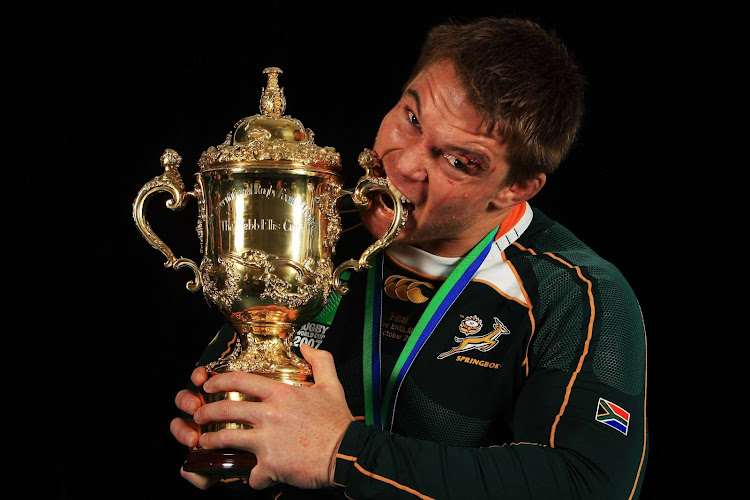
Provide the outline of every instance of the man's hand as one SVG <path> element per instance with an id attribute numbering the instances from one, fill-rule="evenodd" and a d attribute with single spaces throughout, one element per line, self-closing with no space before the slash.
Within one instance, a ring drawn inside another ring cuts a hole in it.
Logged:
<path id="1" fill-rule="evenodd" d="M 170 429 L 174 437 L 181 443 L 190 448 L 198 447 L 200 434 L 200 426 L 192 420 L 180 418 L 174 418 L 170 425 Z M 176 395 L 175 402 L 179 409 L 188 414 L 193 415 L 198 408 L 204 404 L 202 398 L 196 393 L 186 390 L 182 390 Z M 192 484 L 201 489 L 206 489 L 215 483 L 218 480 L 202 475 L 181 471 L 182 476 Z M 199 388 L 204 384 L 208 377 L 205 368 L 199 367 L 194 370 L 191 377 L 191 381 Z"/>
<path id="2" fill-rule="evenodd" d="M 346 402 L 343 389 L 338 379 L 331 353 L 301 344 L 302 354 L 312 367 L 316 383 L 309 387 L 288 385 L 256 374 L 236 372 L 218 374 L 203 382 L 203 390 L 209 393 L 237 391 L 257 399 L 259 401 L 239 401 L 223 400 L 195 407 L 195 401 L 186 395 L 179 403 L 193 409 L 193 416 L 197 424 L 220 422 L 233 422 L 249 424 L 252 429 L 225 429 L 199 435 L 198 444 L 206 449 L 234 448 L 248 450 L 257 456 L 258 463 L 251 472 L 249 480 L 251 488 L 262 489 L 281 482 L 303 488 L 319 488 L 333 485 L 335 455 L 345 432 L 353 419 Z M 172 431 L 180 433 L 180 442 L 192 442 L 191 432 L 180 425 Z"/>

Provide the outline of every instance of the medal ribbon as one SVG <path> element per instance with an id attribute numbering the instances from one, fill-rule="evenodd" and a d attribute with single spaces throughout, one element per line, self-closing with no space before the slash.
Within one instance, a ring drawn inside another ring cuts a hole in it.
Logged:
<path id="1" fill-rule="evenodd" d="M 423 313 L 405 345 L 389 377 L 384 394 L 381 389 L 381 378 L 380 339 L 384 251 L 376 255 L 376 265 L 368 270 L 367 279 L 363 348 L 363 372 L 365 399 L 365 420 L 368 425 L 377 425 L 382 429 L 391 430 L 397 396 L 405 376 L 420 350 L 448 310 L 473 277 L 485 259 L 489 252 L 499 229 L 496 227 L 463 258 L 438 290 Z"/>

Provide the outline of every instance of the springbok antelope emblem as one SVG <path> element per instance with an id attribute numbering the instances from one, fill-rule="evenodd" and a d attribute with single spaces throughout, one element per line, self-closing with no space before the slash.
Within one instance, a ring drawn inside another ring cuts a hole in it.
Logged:
<path id="1" fill-rule="evenodd" d="M 507 335 L 511 332 L 498 318 L 494 318 L 493 330 L 487 334 L 481 335 L 470 335 L 473 334 L 478 334 L 482 327 L 482 321 L 476 316 L 470 316 L 463 319 L 458 329 L 463 333 L 467 335 L 465 338 L 457 337 L 453 338 L 459 345 L 440 355 L 436 358 L 441 359 L 457 353 L 476 349 L 485 352 L 489 351 L 497 345 L 499 338 L 503 335 Z"/>

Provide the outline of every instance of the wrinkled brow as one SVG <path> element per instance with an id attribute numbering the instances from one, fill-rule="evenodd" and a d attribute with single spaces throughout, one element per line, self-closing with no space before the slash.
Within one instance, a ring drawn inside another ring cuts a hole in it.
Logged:
<path id="1" fill-rule="evenodd" d="M 421 102 L 420 97 L 417 91 L 413 88 L 409 88 L 403 93 L 407 96 L 408 96 L 412 97 L 415 101 L 418 114 L 421 114 Z"/>

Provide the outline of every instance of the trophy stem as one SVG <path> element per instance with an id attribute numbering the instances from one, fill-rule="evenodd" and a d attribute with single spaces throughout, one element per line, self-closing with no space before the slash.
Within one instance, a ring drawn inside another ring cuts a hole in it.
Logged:
<path id="1" fill-rule="evenodd" d="M 311 366 L 292 350 L 292 341 L 295 331 L 294 327 L 291 323 L 251 322 L 243 322 L 235 319 L 232 323 L 238 334 L 238 338 L 234 351 L 227 356 L 208 365 L 207 370 L 211 373 L 219 373 L 235 371 L 240 371 L 259 374 L 279 381 L 296 385 L 312 385 L 313 381 Z"/>

